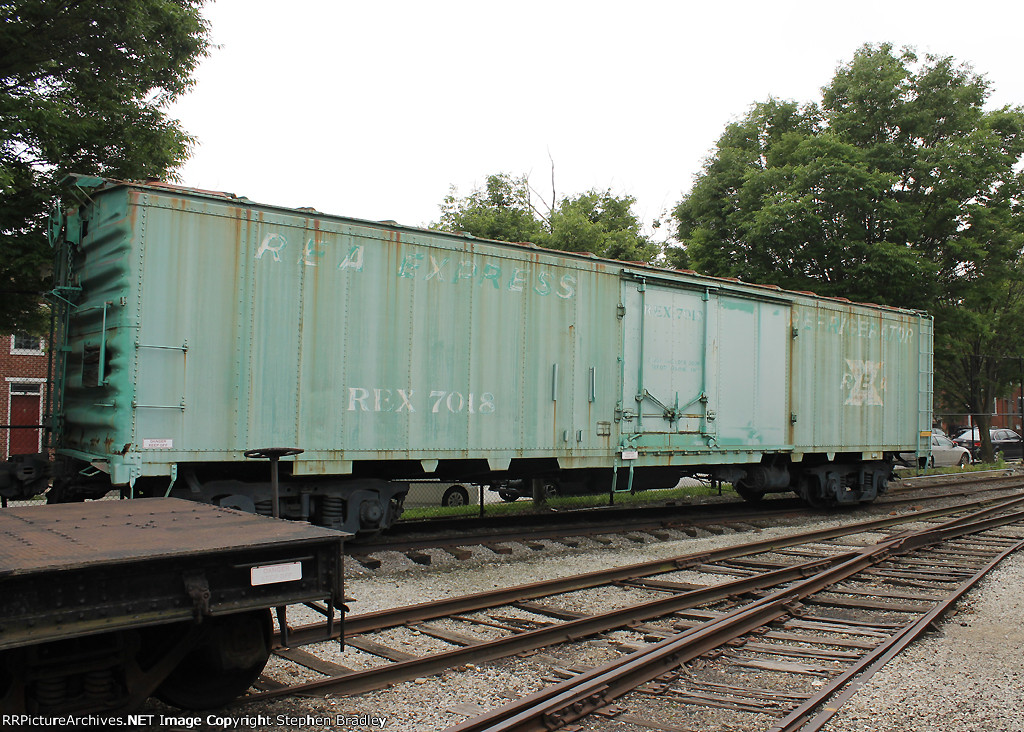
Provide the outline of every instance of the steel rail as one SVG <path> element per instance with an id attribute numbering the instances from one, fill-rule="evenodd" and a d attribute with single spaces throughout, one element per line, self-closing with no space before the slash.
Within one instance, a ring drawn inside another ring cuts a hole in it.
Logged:
<path id="1" fill-rule="evenodd" d="M 942 525 L 886 539 L 815 575 L 771 594 L 721 618 L 712 620 L 573 678 L 539 691 L 516 702 L 492 710 L 449 728 L 448 732 L 538 732 L 555 729 L 577 720 L 639 686 L 729 641 L 786 616 L 798 616 L 803 613 L 798 602 L 885 560 L 957 537 L 1024 520 L 1024 510 L 1003 516 L 992 515 L 1000 509 L 989 508 L 979 512 L 974 522 L 957 519 Z M 1024 498 L 1017 498 L 1012 504 L 1024 504 Z"/>
<path id="2" fill-rule="evenodd" d="M 996 510 L 1024 498 L 989 498 L 984 500 L 962 503 L 949 507 L 887 517 L 853 524 L 778 537 L 712 550 L 595 571 L 572 577 L 560 578 L 389 609 L 347 616 L 344 622 L 344 633 L 349 636 L 382 630 L 391 627 L 434 619 L 561 593 L 585 589 L 624 580 L 682 570 L 702 564 L 772 551 L 783 548 L 887 528 L 900 524 L 939 518 L 954 513 L 990 505 Z M 315 623 L 307 626 L 298 626 L 289 630 L 289 642 L 293 645 L 324 640 L 322 624 Z M 280 638 L 275 635 L 275 644 L 280 645 Z"/>
<path id="3" fill-rule="evenodd" d="M 445 533 L 417 538 L 391 538 L 376 545 L 363 543 L 346 545 L 346 555 L 356 561 L 365 562 L 370 561 L 370 555 L 379 551 L 418 552 L 427 549 L 447 549 L 472 545 L 489 545 L 513 542 L 525 542 L 547 540 L 558 542 L 569 537 L 586 537 L 626 532 L 633 533 L 694 530 L 708 527 L 776 520 L 792 517 L 806 517 L 811 510 L 811 515 L 821 515 L 805 505 L 752 509 L 746 504 L 723 504 L 743 510 L 732 513 L 719 512 L 707 515 L 678 518 L 638 519 L 622 518 L 616 521 L 610 521 L 601 516 L 593 520 L 589 517 L 564 514 L 565 518 L 573 518 L 573 521 L 551 527 L 509 527 L 488 533 L 468 533 L 464 530 L 454 535 Z M 1001 490 L 1011 490 L 1013 486 L 940 493 L 936 495 L 920 495 L 895 498 L 865 508 L 889 508 L 901 505 L 918 503 L 932 498 L 947 499 L 975 496 L 980 493 Z M 581 525 L 578 519 L 587 520 L 587 525 Z"/>
<path id="4" fill-rule="evenodd" d="M 426 656 L 278 689 L 265 691 L 242 698 L 235 703 L 244 703 L 290 695 L 316 693 L 354 694 L 380 688 L 411 678 L 437 673 L 459 665 L 485 662 L 568 641 L 574 641 L 694 607 L 756 590 L 768 590 L 815 573 L 855 554 L 848 552 L 838 556 L 813 560 L 755 576 L 679 593 L 603 613 L 536 628 L 497 639 Z"/>
<path id="5" fill-rule="evenodd" d="M 379 688 L 411 678 L 436 673 L 458 665 L 484 662 L 558 643 L 575 640 L 635 624 L 717 600 L 740 595 L 756 590 L 768 590 L 815 574 L 824 569 L 860 556 L 864 550 L 854 550 L 829 557 L 816 559 L 751 577 L 740 578 L 729 582 L 679 593 L 604 613 L 522 632 L 487 642 L 483 642 L 424 657 L 402 661 L 361 671 L 345 673 L 311 682 L 261 692 L 238 701 L 243 704 L 258 700 L 298 694 L 323 693 L 353 694 Z M 1023 496 L 980 511 L 975 516 L 986 515 L 1004 510 L 1007 504 L 1024 504 Z M 901 535 L 885 541 L 886 546 L 909 542 L 909 537 Z"/>
<path id="6" fill-rule="evenodd" d="M 888 662 L 918 638 L 971 589 L 1006 558 L 1024 547 L 1024 540 L 1000 553 L 974 575 L 960 585 L 929 612 L 915 622 L 907 625 L 904 629 L 862 658 L 854 666 L 832 681 L 795 709 L 766 732 L 816 732 L 834 716 L 844 704 L 865 686 L 867 681 Z M 830 703 L 828 707 L 812 718 L 813 712 L 845 686 L 845 690 Z"/>
<path id="7" fill-rule="evenodd" d="M 395 526 L 410 533 L 435 530 L 438 525 L 459 531 L 456 537 L 444 534 L 414 538 L 405 538 L 396 534 L 393 527 L 385 538 L 346 544 L 346 554 L 358 560 L 378 551 L 409 551 L 474 544 L 547 539 L 556 540 L 569 536 L 585 536 L 624 530 L 641 532 L 704 526 L 708 524 L 753 521 L 792 515 L 807 515 L 808 507 L 795 498 L 781 498 L 760 504 L 760 510 L 747 503 L 719 503 L 678 506 L 641 506 L 628 509 L 603 507 L 588 509 L 573 509 L 552 514 L 521 514 L 524 519 L 545 518 L 546 525 L 514 529 L 516 516 L 490 517 L 480 529 L 500 525 L 503 529 L 470 533 L 478 519 L 474 517 L 401 522 Z M 957 475 L 957 480 L 918 486 L 891 487 L 884 498 L 869 505 L 878 508 L 919 501 L 933 496 L 896 497 L 906 493 L 966 485 L 1013 482 L 1019 485 L 1021 477 L 1001 471 L 999 475 L 964 479 L 964 474 Z M 974 490 L 944 493 L 936 498 L 952 498 L 972 495 L 984 491 L 1004 490 L 1001 485 Z M 643 514 L 656 512 L 660 515 L 655 519 Z M 706 515 L 694 515 L 694 511 L 709 511 Z M 584 528 L 580 526 L 580 520 L 589 522 Z M 926 477 L 901 480 L 930 480 Z M 790 505 L 771 506 L 775 502 Z M 606 515 L 615 510 L 616 516 Z"/>

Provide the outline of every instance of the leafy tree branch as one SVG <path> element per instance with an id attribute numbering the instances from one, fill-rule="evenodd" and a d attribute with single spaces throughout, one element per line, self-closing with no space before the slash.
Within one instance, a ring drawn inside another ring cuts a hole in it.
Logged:
<path id="1" fill-rule="evenodd" d="M 47 287 L 50 258 L 45 232 L 47 214 L 52 201 L 60 197 L 60 181 L 70 172 L 130 179 L 168 176 L 187 158 L 193 141 L 162 109 L 192 86 L 194 69 L 209 50 L 208 26 L 200 13 L 204 0 L 14 0 L 0 4 L 0 193 L 3 197 L 0 225 L 3 246 L 0 252 L 0 330 L 38 330 L 42 321 L 41 294 Z"/>

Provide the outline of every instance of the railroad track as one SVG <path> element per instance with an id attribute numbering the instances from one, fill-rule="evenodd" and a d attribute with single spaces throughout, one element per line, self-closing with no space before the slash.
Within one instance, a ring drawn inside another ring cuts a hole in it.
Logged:
<path id="1" fill-rule="evenodd" d="M 1003 533 L 1006 526 L 1024 527 L 1024 497 L 922 530 L 901 532 L 869 546 L 834 557 L 827 563 L 798 581 L 786 581 L 736 607 L 678 614 L 669 624 L 650 631 L 664 638 L 598 667 L 583 671 L 517 702 L 487 712 L 451 728 L 450 732 L 556 730 L 600 710 L 605 717 L 650 729 L 670 729 L 652 721 L 651 697 L 670 704 L 764 716 L 769 732 L 807 732 L 820 729 L 874 672 L 916 639 L 1003 559 L 1024 546 L 1024 532 Z M 749 668 L 779 676 L 766 688 L 752 688 L 746 680 Z M 807 684 L 794 683 L 793 677 L 824 679 L 815 691 Z M 630 711 L 639 707 L 646 709 L 646 719 Z M 687 722 L 704 728 L 694 714 Z M 740 579 L 736 588 L 751 596 Z M 637 706 L 636 695 L 647 699 Z"/>
<path id="2" fill-rule="evenodd" d="M 471 557 L 468 546 L 483 546 L 497 554 L 508 554 L 508 542 L 517 542 L 535 550 L 548 549 L 544 541 L 575 547 L 581 538 L 631 533 L 639 543 L 643 534 L 662 540 L 670 537 L 669 531 L 681 532 L 692 537 L 703 531 L 721 532 L 721 528 L 742 531 L 788 518 L 823 515 L 821 511 L 810 508 L 797 499 L 775 498 L 755 506 L 745 502 L 698 504 L 686 506 L 671 505 L 636 508 L 626 511 L 603 508 L 487 520 L 481 523 L 473 519 L 417 522 L 415 526 L 404 526 L 411 534 L 389 534 L 369 542 L 346 545 L 347 556 L 367 569 L 377 569 L 382 563 L 374 554 L 384 551 L 403 552 L 414 564 L 429 565 L 433 558 L 426 550 L 440 549 L 459 559 Z M 1020 476 L 1013 471 L 1001 470 L 903 479 L 882 499 L 853 511 L 890 510 L 923 501 L 964 497 L 1014 488 L 1020 484 Z"/>
<path id="3" fill-rule="evenodd" d="M 775 714 L 811 699 L 807 692 L 755 694 L 741 684 L 706 678 L 701 665 L 716 662 L 729 666 L 759 663 L 763 673 L 787 673 L 787 669 L 835 668 L 874 649 L 883 635 L 899 632 L 907 623 L 876 619 L 849 620 L 849 613 L 926 613 L 926 603 L 946 594 L 943 582 L 959 582 L 977 557 L 1009 549 L 1009 539 L 997 539 L 975 548 L 926 549 L 932 540 L 963 541 L 959 535 L 984 530 L 979 521 L 1013 522 L 1023 498 L 972 503 L 767 540 L 511 588 L 349 617 L 344 654 L 335 643 L 323 643 L 322 629 L 296 625 L 277 638 L 276 661 L 242 704 L 254 704 L 287 696 L 345 696 L 510 656 L 535 653 L 569 641 L 610 637 L 625 631 L 634 641 L 618 643 L 614 649 L 642 655 L 672 638 L 699 635 L 704 645 L 688 647 L 683 671 L 677 654 L 671 666 L 638 683 L 646 695 L 674 705 L 693 699 L 717 700 L 735 712 Z M 546 697 L 538 702 L 536 729 L 547 729 L 554 721 L 571 722 L 575 713 L 606 707 L 614 696 L 633 694 L 627 684 L 612 696 L 569 690 L 569 684 L 585 683 L 597 669 L 539 669 L 539 677 L 553 673 L 572 677 L 552 687 L 573 698 L 567 707 Z M 945 555 L 941 562 L 962 565 L 945 572 L 948 577 L 931 576 L 920 567 L 920 555 L 901 560 L 915 566 L 916 580 L 885 564 L 903 553 L 927 551 Z M 612 611 L 579 612 L 566 599 L 583 591 L 621 593 Z M 806 638 L 834 631 L 837 643 L 823 643 L 817 650 L 777 651 L 783 658 L 763 661 L 771 643 L 814 643 Z M 768 609 L 754 614 L 759 624 L 731 626 L 720 634 L 706 634 L 728 617 L 768 604 Z M 411 635 L 434 644 L 433 654 L 409 654 L 402 639 Z M 974 519 L 959 518 L 915 532 L 900 529 L 902 524 L 932 522 L 973 510 Z M 836 574 L 837 567 L 874 573 L 870 582 Z M 464 729 L 504 729 L 509 720 L 485 718 L 479 724 L 498 724 Z M 642 657 L 626 654 L 612 663 L 640 663 Z M 717 661 L 706 657 L 724 643 L 731 643 Z M 841 607 L 847 622 L 819 609 Z M 736 654 L 751 654 L 754 660 L 737 660 Z M 628 703 L 620 714 L 630 717 Z"/>

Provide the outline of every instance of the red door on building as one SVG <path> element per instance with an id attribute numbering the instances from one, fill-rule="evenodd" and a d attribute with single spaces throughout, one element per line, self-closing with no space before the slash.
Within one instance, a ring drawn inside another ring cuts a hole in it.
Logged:
<path id="1" fill-rule="evenodd" d="M 10 405 L 10 443 L 9 455 L 37 453 L 41 450 L 40 443 L 41 430 L 36 426 L 40 424 L 41 407 L 41 394 L 21 394 L 13 393 L 16 388 L 13 384 Z M 18 428 L 19 425 L 32 426 L 32 429 Z"/>

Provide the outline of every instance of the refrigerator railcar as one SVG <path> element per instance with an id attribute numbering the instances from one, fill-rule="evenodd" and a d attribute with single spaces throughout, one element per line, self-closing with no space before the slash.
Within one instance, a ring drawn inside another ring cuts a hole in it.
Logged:
<path id="1" fill-rule="evenodd" d="M 92 180 L 96 186 L 56 237 L 59 299 L 67 303 L 55 396 L 57 453 L 66 463 L 50 492 L 58 500 L 95 496 L 117 487 L 126 495 L 176 495 L 269 514 L 273 506 L 267 467 L 248 460 L 244 452 L 271 445 L 301 448 L 304 452 L 285 461 L 277 508 L 286 516 L 354 532 L 379 531 L 398 517 L 409 478 L 469 481 L 480 484 L 511 480 L 583 482 L 595 490 L 673 485 L 683 475 L 700 474 L 731 481 L 747 499 L 791 489 L 816 505 L 868 501 L 884 490 L 896 452 L 921 450 L 931 423 L 931 317 L 917 311 L 863 304 L 572 253 L 253 203 L 245 198 L 159 184 Z"/>

